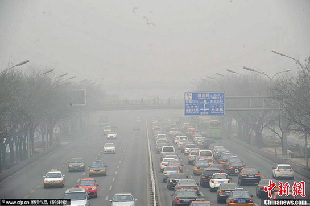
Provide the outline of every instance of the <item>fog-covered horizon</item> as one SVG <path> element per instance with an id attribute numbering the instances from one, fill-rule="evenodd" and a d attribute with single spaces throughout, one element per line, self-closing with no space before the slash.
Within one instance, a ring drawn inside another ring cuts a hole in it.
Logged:
<path id="1" fill-rule="evenodd" d="M 280 1 L 270 0 L 257 1 L 253 0 L 197 1 L 193 2 L 185 1 L 158 1 L 154 2 L 136 1 L 52 1 L 44 0 L 40 1 L 30 0 L 23 1 L 11 0 L 0 0 L 0 64 L 3 69 L 10 62 L 17 63 L 27 59 L 34 65 L 45 67 L 53 67 L 59 73 L 67 73 L 71 76 L 77 76 L 76 82 L 89 79 L 99 83 L 108 93 L 117 94 L 122 98 L 149 98 L 153 97 L 168 98 L 183 98 L 183 92 L 193 89 L 192 83 L 208 76 L 218 78 L 216 73 L 227 74 L 226 68 L 242 73 L 246 73 L 242 66 L 254 68 L 272 75 L 277 72 L 288 69 L 293 69 L 297 67 L 293 61 L 275 54 L 271 50 L 278 51 L 294 57 L 302 61 L 310 55 L 310 29 L 309 25 L 310 13 L 310 1 L 306 0 L 294 1 L 284 0 Z"/>

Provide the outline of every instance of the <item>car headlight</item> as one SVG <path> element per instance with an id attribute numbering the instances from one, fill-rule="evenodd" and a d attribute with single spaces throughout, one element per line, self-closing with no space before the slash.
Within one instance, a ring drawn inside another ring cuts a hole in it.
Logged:
<path id="1" fill-rule="evenodd" d="M 73 165 L 71 164 L 69 164 L 69 167 L 73 167 Z"/>
<path id="2" fill-rule="evenodd" d="M 93 187 L 92 190 L 95 190 L 96 188 L 97 187 Z"/>

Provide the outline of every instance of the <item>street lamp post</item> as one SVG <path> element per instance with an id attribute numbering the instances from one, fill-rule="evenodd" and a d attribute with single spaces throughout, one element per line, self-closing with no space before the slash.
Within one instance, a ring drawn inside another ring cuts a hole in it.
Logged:
<path id="1" fill-rule="evenodd" d="M 0 75 L 11 69 L 13 69 L 15 67 L 23 65 L 29 62 L 29 60 L 28 60 L 21 62 L 7 69 L 3 70 L 0 74 Z"/>
<path id="2" fill-rule="evenodd" d="M 282 131 L 282 159 L 285 160 L 287 159 L 287 133 L 286 131 Z M 283 73 L 289 72 L 290 71 L 289 69 L 279 72 L 276 73 L 271 77 L 267 74 L 263 72 L 260 72 L 251 68 L 250 68 L 243 66 L 243 69 L 253 72 L 258 73 L 264 75 L 272 82 L 273 78 L 277 75 Z M 281 121 L 283 114 L 282 115 L 283 111 L 282 105 L 281 108 L 279 111 L 280 113 L 280 117 L 279 121 Z"/>

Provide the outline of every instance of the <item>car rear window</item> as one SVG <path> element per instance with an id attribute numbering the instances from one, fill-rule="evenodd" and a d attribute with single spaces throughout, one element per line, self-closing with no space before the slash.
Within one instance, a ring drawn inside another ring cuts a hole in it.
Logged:
<path id="1" fill-rule="evenodd" d="M 172 147 L 163 147 L 162 150 L 164 152 L 174 152 L 174 148 Z"/>
<path id="2" fill-rule="evenodd" d="M 196 191 L 177 191 L 176 194 L 177 197 L 196 197 L 197 196 Z"/>
<path id="3" fill-rule="evenodd" d="M 212 152 L 210 151 L 201 151 L 200 154 L 200 156 L 212 156 Z"/>
<path id="4" fill-rule="evenodd" d="M 222 189 L 220 190 L 235 190 L 236 187 L 237 189 L 237 184 L 233 183 L 228 183 L 224 184 L 221 184 L 220 188 Z"/>
<path id="5" fill-rule="evenodd" d="M 228 179 L 228 175 L 224 174 L 214 174 L 213 177 L 213 179 Z"/>
<path id="6" fill-rule="evenodd" d="M 206 170 L 203 172 L 205 176 L 206 175 L 213 175 L 215 173 L 220 173 L 221 171 L 217 169 L 215 170 Z"/>
<path id="7" fill-rule="evenodd" d="M 179 168 L 175 166 L 171 166 L 173 167 L 165 167 L 165 171 L 175 171 L 179 170 Z"/>
<path id="8" fill-rule="evenodd" d="M 291 169 L 291 166 L 278 166 L 279 169 Z"/>
<path id="9" fill-rule="evenodd" d="M 254 169 L 242 169 L 244 170 L 243 173 L 246 174 L 258 174 L 258 170 Z"/>

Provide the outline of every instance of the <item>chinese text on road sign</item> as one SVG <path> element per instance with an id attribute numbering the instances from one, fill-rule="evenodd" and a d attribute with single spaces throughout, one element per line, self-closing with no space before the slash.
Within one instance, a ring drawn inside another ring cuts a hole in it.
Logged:
<path id="1" fill-rule="evenodd" d="M 224 115 L 224 93 L 222 92 L 196 92 L 198 93 L 190 92 L 185 92 L 184 94 L 185 106 L 185 115 Z"/>

